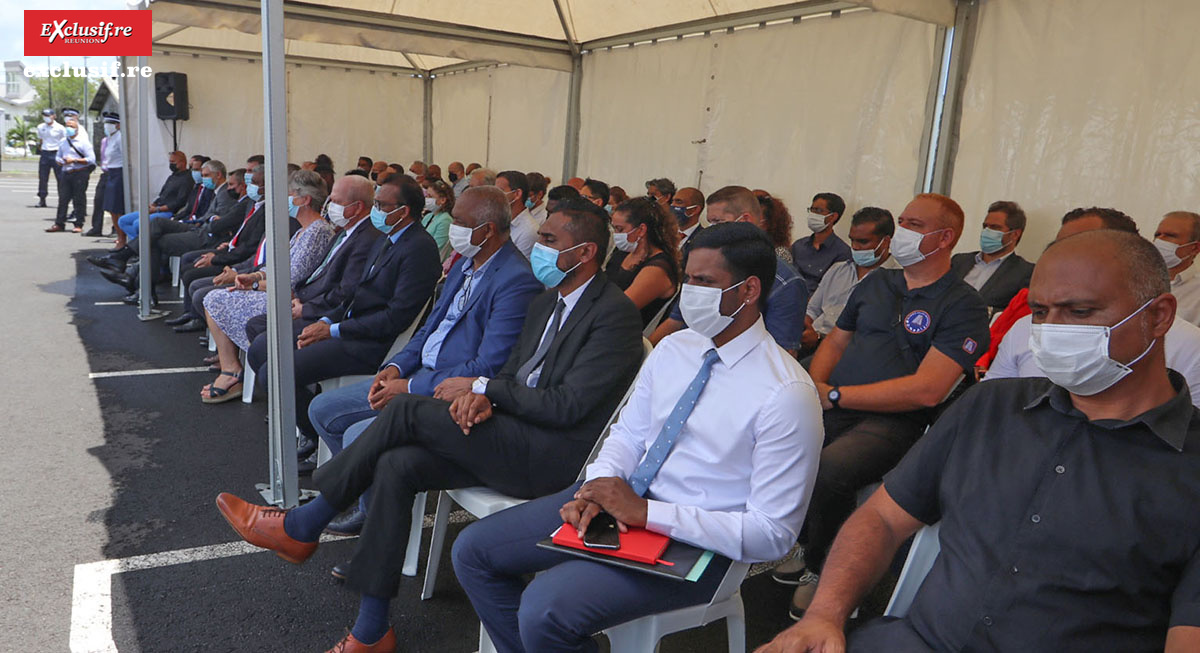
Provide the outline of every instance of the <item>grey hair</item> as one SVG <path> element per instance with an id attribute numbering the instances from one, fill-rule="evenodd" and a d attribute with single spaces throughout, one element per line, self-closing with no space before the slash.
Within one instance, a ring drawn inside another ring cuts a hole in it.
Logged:
<path id="1" fill-rule="evenodd" d="M 482 178 L 482 185 L 489 186 L 494 186 L 498 175 L 496 171 L 488 168 L 478 168 L 471 173 L 470 178 L 473 179 L 477 177 Z"/>
<path id="2" fill-rule="evenodd" d="M 1190 221 L 1192 229 L 1191 241 L 1200 241 L 1200 215 L 1194 212 L 1184 211 L 1172 211 L 1163 216 L 1168 217 L 1181 218 Z"/>
<path id="3" fill-rule="evenodd" d="M 311 198 L 310 208 L 319 211 L 324 204 L 329 194 L 324 181 L 319 174 L 314 171 L 298 170 L 289 175 L 288 190 L 293 192 L 297 195 Z"/>
<path id="4" fill-rule="evenodd" d="M 335 184 L 342 184 L 348 187 L 346 192 L 347 204 L 357 201 L 361 201 L 369 210 L 373 203 L 375 198 L 375 184 L 367 177 L 356 175 L 348 175 L 338 179 Z"/>
<path id="5" fill-rule="evenodd" d="M 211 159 L 203 164 L 202 163 L 202 168 L 207 168 L 212 173 L 222 177 L 226 177 L 228 173 L 225 165 L 220 161 L 215 159 Z"/>
<path id="6" fill-rule="evenodd" d="M 510 231 L 511 212 L 505 193 L 493 185 L 466 188 L 457 201 L 459 207 L 464 199 L 473 198 L 478 202 L 474 209 L 473 214 L 479 226 L 485 222 L 494 224 L 498 233 L 504 234 Z"/>
<path id="7" fill-rule="evenodd" d="M 676 193 L 677 189 L 675 185 L 670 179 L 664 178 L 659 178 L 650 180 L 644 183 L 647 191 L 652 187 L 658 190 L 659 193 L 663 195 L 672 196 Z"/>
<path id="8" fill-rule="evenodd" d="M 1125 267 L 1126 273 L 1123 275 L 1127 282 L 1127 288 L 1133 295 L 1136 303 L 1141 305 L 1162 294 L 1170 292 L 1170 275 L 1163 258 L 1154 245 L 1149 241 L 1137 234 L 1122 230 L 1110 229 L 1101 229 L 1082 232 L 1054 242 L 1047 248 L 1047 252 L 1062 243 L 1074 241 L 1078 239 L 1090 239 L 1111 244 L 1118 253 L 1112 261 Z"/>

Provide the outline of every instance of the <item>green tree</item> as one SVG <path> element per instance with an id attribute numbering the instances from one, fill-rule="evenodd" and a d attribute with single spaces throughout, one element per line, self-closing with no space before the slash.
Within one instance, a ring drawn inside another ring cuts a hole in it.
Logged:
<path id="1" fill-rule="evenodd" d="M 14 118 L 14 126 L 8 130 L 5 136 L 5 143 L 11 147 L 22 147 L 26 155 L 28 155 L 31 144 L 37 142 L 37 134 L 35 125 L 31 124 L 24 118 L 19 116 Z"/>
<path id="2" fill-rule="evenodd" d="M 84 83 L 88 85 L 87 96 L 87 102 L 91 102 L 99 86 L 98 80 L 81 77 L 61 77 L 55 78 L 33 77 L 28 80 L 37 92 L 37 99 L 29 106 L 27 116 L 32 120 L 39 120 L 42 109 L 53 108 L 57 113 L 64 106 L 78 108 L 81 112 L 86 111 L 87 107 L 83 106 L 84 98 Z M 50 102 L 51 90 L 53 95 L 53 107 Z M 61 116 L 57 116 L 58 122 L 62 121 Z"/>

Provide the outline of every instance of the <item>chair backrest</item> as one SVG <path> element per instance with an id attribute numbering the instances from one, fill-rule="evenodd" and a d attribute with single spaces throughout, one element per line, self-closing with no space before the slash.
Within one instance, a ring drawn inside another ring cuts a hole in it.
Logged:
<path id="1" fill-rule="evenodd" d="M 390 360 L 402 350 L 406 346 L 423 322 L 429 311 L 433 303 L 433 298 L 430 298 L 405 331 L 398 335 L 381 364 Z"/>
<path id="2" fill-rule="evenodd" d="M 576 481 L 583 481 L 587 466 L 591 464 L 597 456 L 614 423 L 616 422 L 622 410 L 630 398 L 636 385 L 636 376 L 634 381 L 630 383 L 629 387 L 605 425 L 601 433 L 587 459 L 580 471 Z M 643 363 L 650 354 L 653 348 L 648 339 L 643 336 Z"/>
<path id="3" fill-rule="evenodd" d="M 666 316 L 669 309 L 674 305 L 678 298 L 679 294 L 677 291 L 660 309 L 651 321 L 647 325 L 644 329 L 643 336 L 647 338 L 654 332 Z"/>
<path id="4" fill-rule="evenodd" d="M 910 547 L 909 553 L 884 614 L 890 617 L 905 617 L 916 594 L 940 552 L 939 532 L 940 522 L 935 524 L 921 528 L 916 534 Z"/>
<path id="5" fill-rule="evenodd" d="M 740 588 L 751 567 L 750 563 L 736 562 L 731 563 L 725 575 L 709 603 L 706 607 L 711 608 L 720 604 L 731 598 Z M 704 623 L 711 621 L 706 613 Z"/>

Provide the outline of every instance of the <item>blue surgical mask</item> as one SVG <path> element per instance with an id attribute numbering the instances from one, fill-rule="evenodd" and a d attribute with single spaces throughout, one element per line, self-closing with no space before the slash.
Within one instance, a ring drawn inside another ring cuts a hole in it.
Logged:
<path id="1" fill-rule="evenodd" d="M 249 198 L 253 201 L 257 202 L 262 200 L 260 188 L 257 184 L 249 183 L 247 186 L 247 194 Z"/>
<path id="2" fill-rule="evenodd" d="M 290 218 L 296 218 L 300 207 L 295 204 L 294 201 L 293 196 L 289 195 L 287 198 L 288 206 L 288 213 Z"/>
<path id="3" fill-rule="evenodd" d="M 530 199 L 526 199 L 525 204 L 526 208 L 531 210 L 535 206 L 534 202 Z"/>
<path id="4" fill-rule="evenodd" d="M 73 137 L 76 135 L 77 131 L 75 127 L 66 126 L 66 132 L 69 137 Z"/>
<path id="5" fill-rule="evenodd" d="M 613 206 L 611 205 L 607 205 L 604 207 L 606 212 L 610 215 L 612 214 L 613 210 Z"/>
<path id="6" fill-rule="evenodd" d="M 244 181 L 246 185 L 248 185 L 252 184 L 252 173 L 248 172 L 244 174 Z"/>
<path id="7" fill-rule="evenodd" d="M 393 229 L 394 225 L 388 225 L 386 221 L 391 214 L 399 210 L 399 207 L 389 212 L 385 212 L 381 209 L 377 207 L 373 207 L 370 214 L 370 219 L 374 227 L 386 235 Z"/>
<path id="8" fill-rule="evenodd" d="M 676 206 L 672 206 L 671 209 L 675 215 L 679 224 L 681 225 L 686 223 L 688 219 L 685 207 Z"/>
<path id="9" fill-rule="evenodd" d="M 215 183 L 212 178 L 206 177 L 202 177 L 200 180 L 204 188 L 211 190 L 215 189 Z"/>
<path id="10" fill-rule="evenodd" d="M 986 254 L 991 254 L 999 251 L 1004 248 L 1005 244 L 1003 240 L 1007 232 L 1004 232 L 989 228 L 984 228 L 981 233 L 980 240 L 980 247 L 982 252 Z"/>
<path id="11" fill-rule="evenodd" d="M 195 184 L 201 184 L 202 175 L 200 171 L 196 170 L 191 170 L 191 175 Z"/>
<path id="12" fill-rule="evenodd" d="M 855 264 L 861 267 L 870 267 L 879 262 L 880 258 L 878 251 L 883 244 L 882 242 L 876 248 L 868 250 L 862 250 L 852 249 L 852 257 Z"/>
<path id="13" fill-rule="evenodd" d="M 567 249 L 560 251 L 539 243 L 535 243 L 530 259 L 533 273 L 538 280 L 548 288 L 554 288 L 561 284 L 567 275 L 577 267 L 581 262 L 565 271 L 558 268 L 558 259 L 561 254 L 586 244 L 582 243 Z"/>

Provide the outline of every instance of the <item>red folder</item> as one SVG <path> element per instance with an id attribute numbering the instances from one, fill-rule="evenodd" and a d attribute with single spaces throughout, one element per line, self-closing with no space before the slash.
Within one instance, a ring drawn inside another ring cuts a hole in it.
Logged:
<path id="1" fill-rule="evenodd" d="M 574 527 L 565 523 L 553 535 L 552 542 L 557 545 L 652 565 L 657 564 L 674 565 L 660 558 L 671 541 L 667 536 L 636 527 L 628 527 L 627 533 L 619 533 L 620 549 L 593 548 L 585 546 Z"/>

